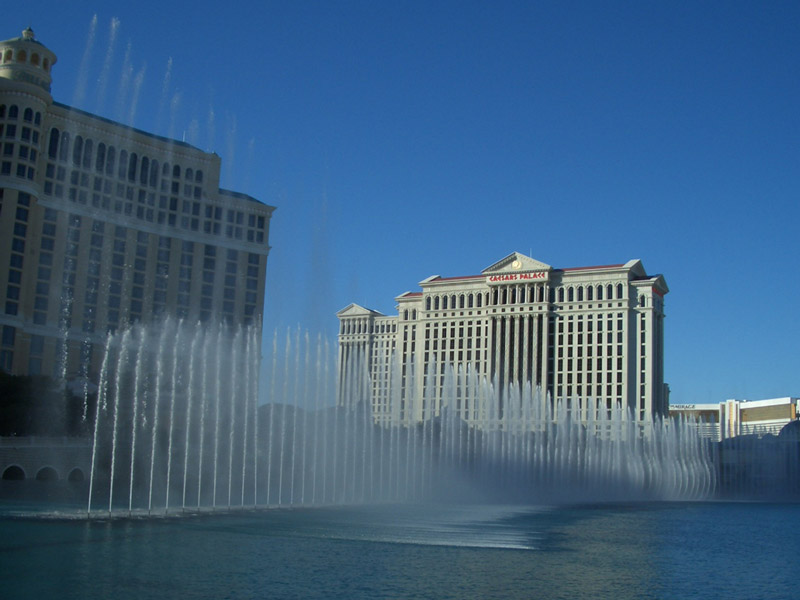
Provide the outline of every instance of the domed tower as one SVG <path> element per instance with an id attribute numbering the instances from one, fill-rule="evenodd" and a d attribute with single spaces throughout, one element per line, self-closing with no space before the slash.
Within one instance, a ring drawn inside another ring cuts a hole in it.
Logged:
<path id="1" fill-rule="evenodd" d="M 0 177 L 14 179 L 14 187 L 31 185 L 36 177 L 37 160 L 44 142 L 44 123 L 48 108 L 53 101 L 50 93 L 52 65 L 56 62 L 56 55 L 35 39 L 33 29 L 27 28 L 19 37 L 0 42 L 0 136 L 3 142 L 3 155 L 0 159 Z"/>
<path id="2" fill-rule="evenodd" d="M 35 39 L 34 31 L 29 27 L 23 31 L 21 36 L 0 42 L 0 78 L 33 85 L 45 91 L 49 97 L 51 81 L 51 70 L 57 59 L 55 54 Z"/>

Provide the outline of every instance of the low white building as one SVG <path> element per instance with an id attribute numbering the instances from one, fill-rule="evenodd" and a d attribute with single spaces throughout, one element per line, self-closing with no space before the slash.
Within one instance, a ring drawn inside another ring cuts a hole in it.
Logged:
<path id="1" fill-rule="evenodd" d="M 770 434 L 777 435 L 786 424 L 798 418 L 798 409 L 800 405 L 800 397 L 781 397 L 777 398 L 750 401 L 746 400 L 729 399 L 718 403 L 694 404 L 678 404 L 670 406 L 669 411 L 671 416 L 681 415 L 696 421 L 703 436 L 718 441 L 742 435 L 754 434 L 763 435 Z"/>

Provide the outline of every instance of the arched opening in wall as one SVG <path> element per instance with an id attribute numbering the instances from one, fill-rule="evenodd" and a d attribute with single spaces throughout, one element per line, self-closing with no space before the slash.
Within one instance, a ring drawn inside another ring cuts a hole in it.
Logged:
<path id="1" fill-rule="evenodd" d="M 90 138 L 85 141 L 84 150 L 83 161 L 82 165 L 84 169 L 90 169 L 92 164 L 93 152 L 93 142 Z"/>
<path id="2" fill-rule="evenodd" d="M 20 467 L 16 465 L 12 465 L 3 470 L 2 480 L 11 481 L 21 481 L 25 479 L 25 475 L 24 470 Z"/>
<path id="3" fill-rule="evenodd" d="M 81 163 L 83 148 L 83 140 L 82 136 L 78 135 L 75 139 L 73 146 L 72 159 L 73 165 L 80 167 Z"/>
<path id="4" fill-rule="evenodd" d="M 80 483 L 84 481 L 85 477 L 83 471 L 79 468 L 76 467 L 71 470 L 68 476 L 68 481 L 72 483 Z"/>
<path id="5" fill-rule="evenodd" d="M 150 163 L 148 158 L 143 156 L 141 160 L 140 173 L 140 181 L 141 185 L 148 185 L 149 181 L 149 173 Z"/>
<path id="6" fill-rule="evenodd" d="M 158 178 L 159 168 L 157 160 L 152 160 L 151 164 L 151 168 L 149 182 L 150 187 L 156 188 L 158 183 Z"/>
<path id="7" fill-rule="evenodd" d="M 28 122 L 30 122 L 29 123 L 33 121 L 33 110 L 30 108 L 26 108 L 23 113 L 23 121 Z"/>
<path id="8" fill-rule="evenodd" d="M 58 158 L 60 162 L 67 162 L 69 154 L 70 142 L 71 141 L 69 132 L 63 132 L 59 145 L 59 154 Z"/>
<path id="9" fill-rule="evenodd" d="M 23 50 L 18 50 L 17 55 L 17 62 L 23 63 L 27 62 L 27 53 Z"/>
<path id="10" fill-rule="evenodd" d="M 130 182 L 135 182 L 137 169 L 138 157 L 136 153 L 131 153 L 130 155 L 128 167 L 127 177 Z"/>
<path id="11" fill-rule="evenodd" d="M 113 146 L 109 146 L 107 152 L 107 157 L 105 171 L 107 176 L 113 176 L 115 170 L 116 154 L 115 148 Z"/>
<path id="12" fill-rule="evenodd" d="M 106 148 L 105 144 L 101 142 L 98 145 L 96 156 L 96 160 L 95 169 L 97 172 L 102 173 L 105 167 L 105 162 Z"/>
<path id="13" fill-rule="evenodd" d="M 58 481 L 58 473 L 54 468 L 50 467 L 43 467 L 37 472 L 36 477 L 36 481 Z"/>
<path id="14" fill-rule="evenodd" d="M 447 310 L 448 308 L 448 298 L 447 296 L 443 296 L 442 299 L 442 309 Z"/>
<path id="15" fill-rule="evenodd" d="M 34 53 L 31 57 L 31 64 L 38 66 L 40 61 L 40 57 L 38 54 Z"/>
<path id="16" fill-rule="evenodd" d="M 618 285 L 617 283 L 617 298 L 619 299 L 623 299 L 624 289 L 624 288 L 623 284 L 619 283 Z"/>
<path id="17" fill-rule="evenodd" d="M 56 159 L 58 155 L 58 149 L 59 137 L 60 133 L 57 128 L 53 128 L 50 132 L 49 142 L 48 147 L 48 156 L 52 159 Z"/>

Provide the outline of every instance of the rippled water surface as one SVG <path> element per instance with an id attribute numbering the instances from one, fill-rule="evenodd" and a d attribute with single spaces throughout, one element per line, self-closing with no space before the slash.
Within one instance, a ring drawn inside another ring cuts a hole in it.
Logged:
<path id="1" fill-rule="evenodd" d="M 297 509 L 151 519 L 80 520 L 11 516 L 8 509 L 0 520 L 0 598 L 233 598 L 430 598 L 434 599 L 539 598 L 794 598 L 800 557 L 800 538 L 793 529 L 800 516 L 799 505 L 695 503 L 555 507 L 537 506 L 397 506 Z"/>

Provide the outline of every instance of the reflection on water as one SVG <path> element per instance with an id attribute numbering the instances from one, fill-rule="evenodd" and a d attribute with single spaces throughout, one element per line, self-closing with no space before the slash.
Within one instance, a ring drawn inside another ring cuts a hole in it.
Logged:
<path id="1" fill-rule="evenodd" d="M 781 536 L 785 526 L 800 517 L 798 505 L 696 504 L 657 504 L 550 507 L 498 506 L 394 506 L 277 510 L 196 517 L 78 521 L 9 518 L 0 519 L 0 580 L 5 598 L 218 598 L 614 598 L 789 598 L 794 594 L 792 561 L 800 554 L 799 536 Z"/>

